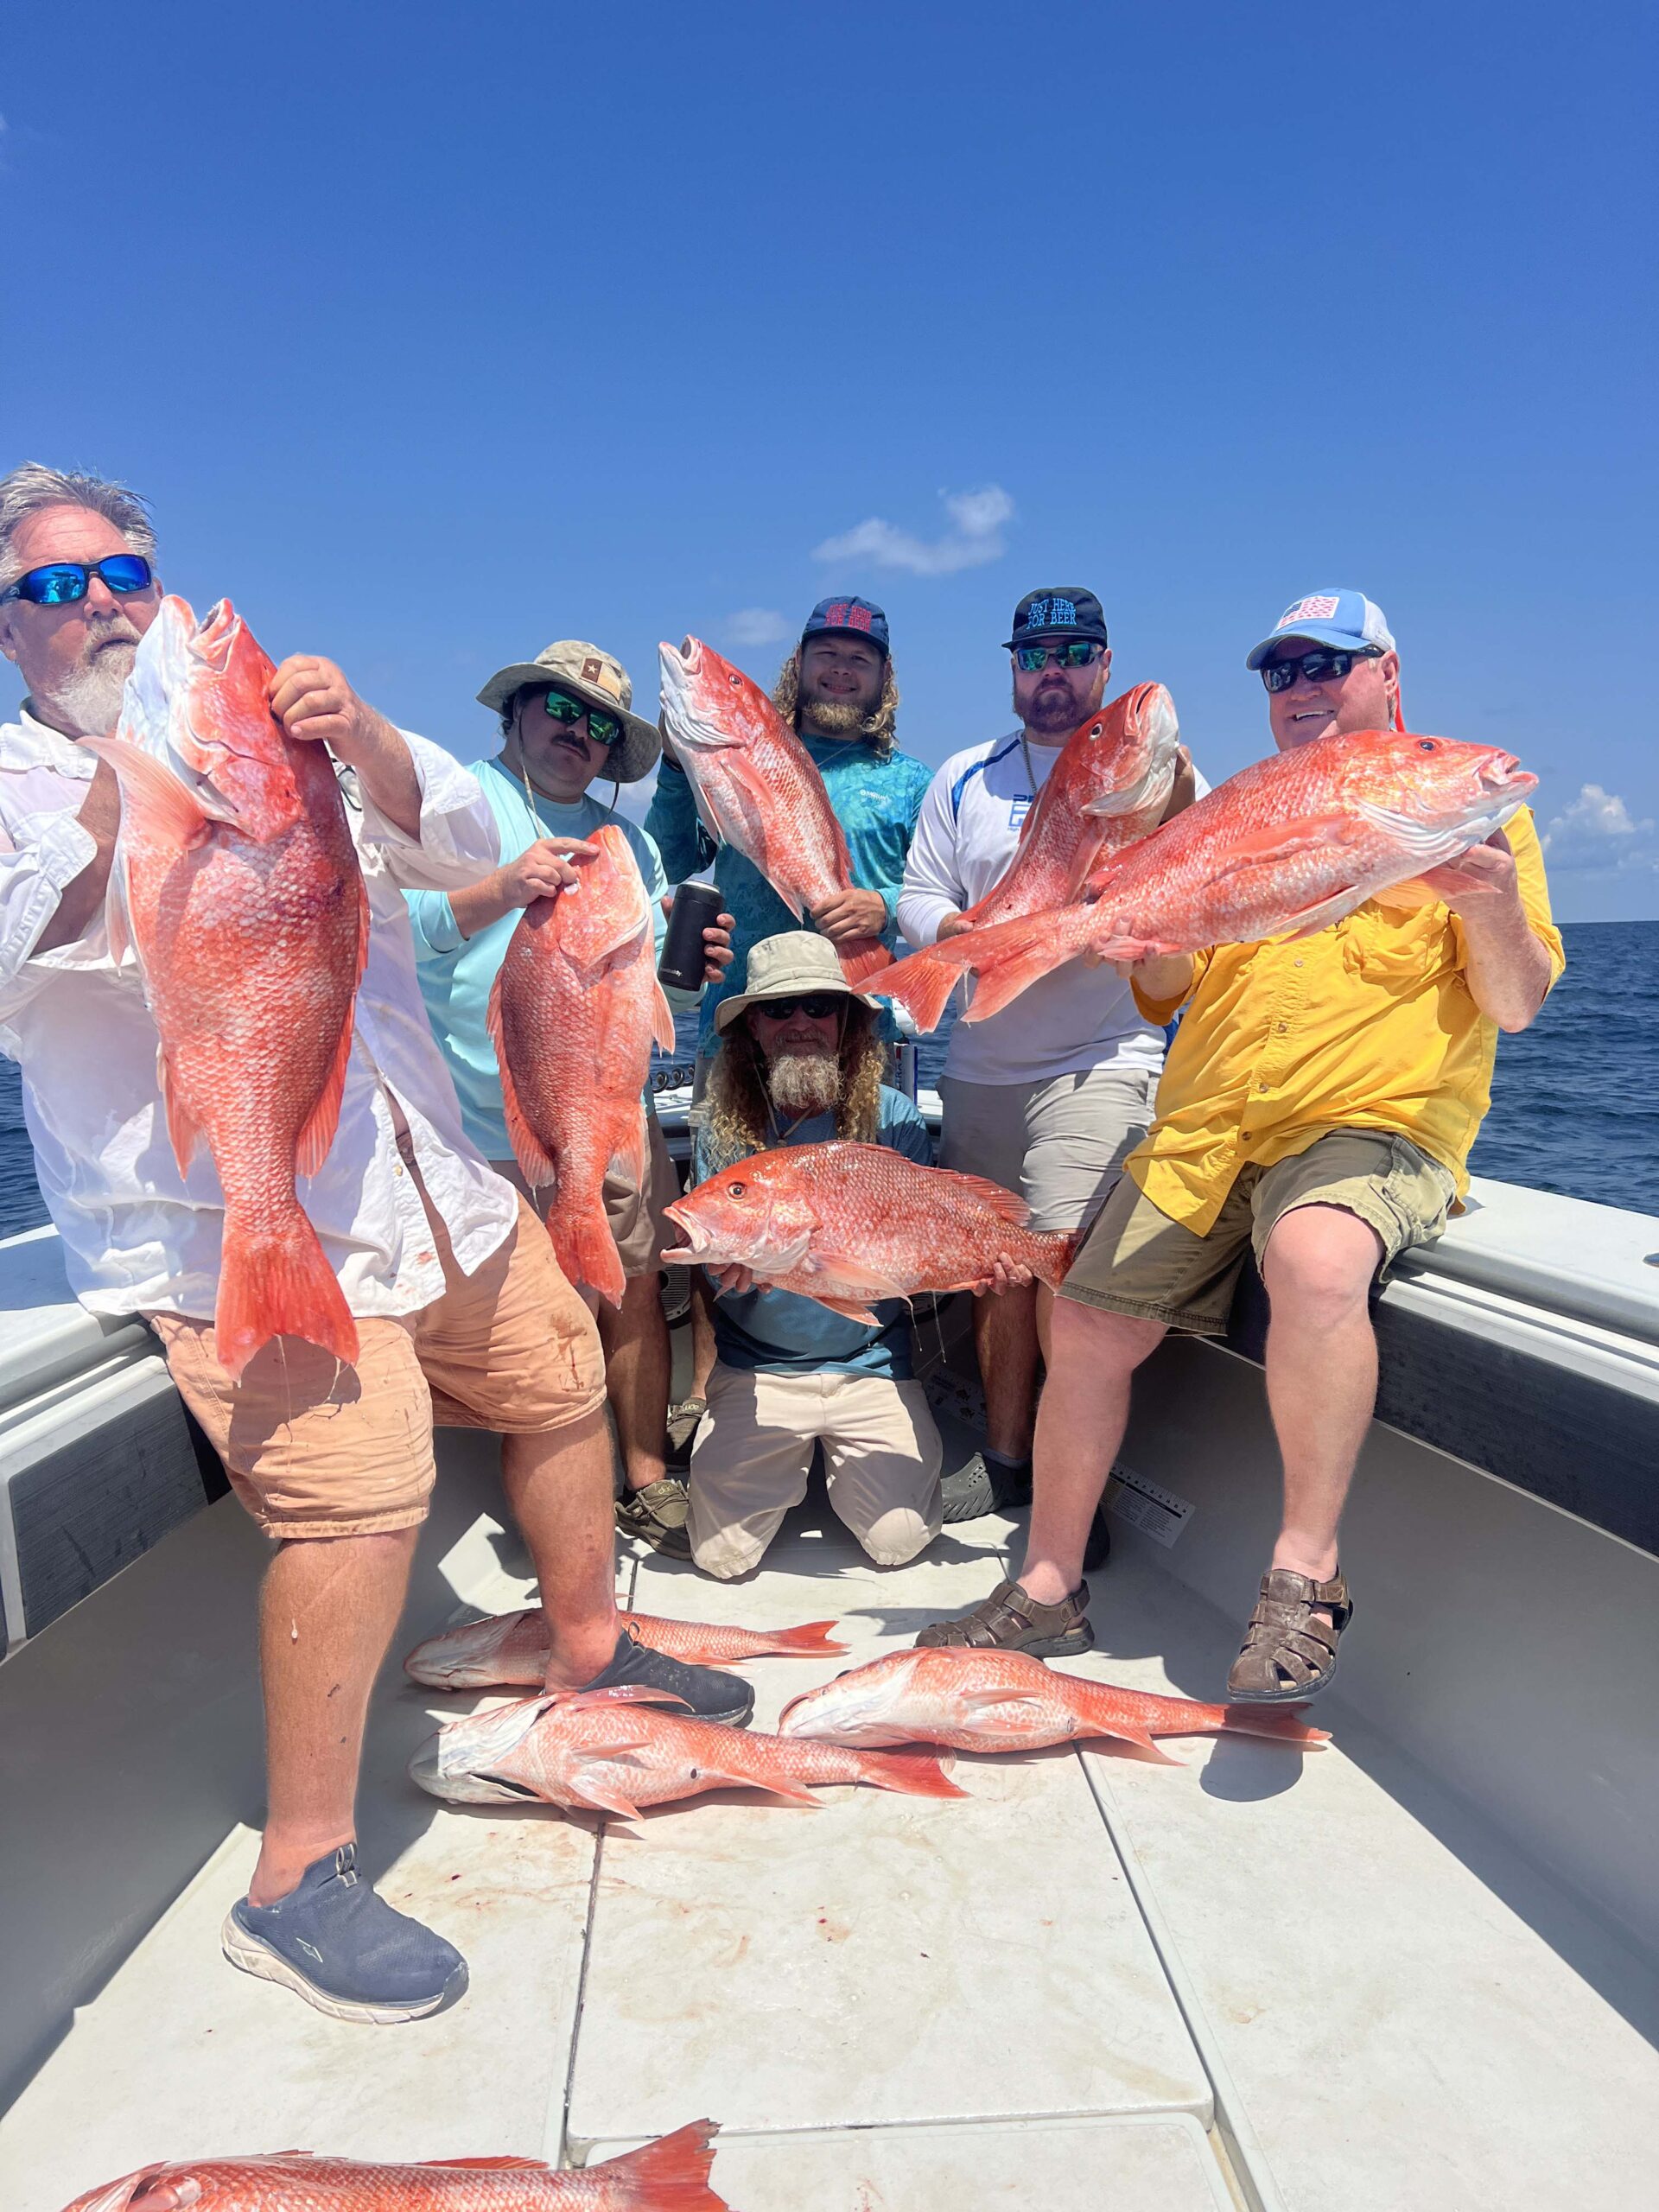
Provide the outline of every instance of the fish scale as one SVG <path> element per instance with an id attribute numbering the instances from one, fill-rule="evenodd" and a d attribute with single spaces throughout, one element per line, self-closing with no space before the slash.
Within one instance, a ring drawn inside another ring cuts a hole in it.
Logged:
<path id="1" fill-rule="evenodd" d="M 847 842 L 820 773 L 806 747 L 757 684 L 704 643 L 689 636 L 678 649 L 665 642 L 659 646 L 664 721 L 677 762 L 690 783 L 703 823 L 715 841 L 728 843 L 750 861 L 804 925 L 813 911 L 852 886 Z M 888 956 L 878 937 L 852 939 L 836 948 L 844 977 L 855 985 L 888 965 Z"/>
<path id="2" fill-rule="evenodd" d="M 339 1283 L 296 1192 L 296 1175 L 320 1169 L 337 1126 L 369 933 L 368 903 L 332 761 L 324 744 L 289 739 L 270 711 L 272 664 L 226 600 L 199 624 L 188 603 L 168 597 L 140 645 L 115 737 L 83 741 L 113 768 L 122 790 L 122 819 L 109 907 L 112 950 L 132 943 L 161 1044 L 158 1067 L 168 1131 L 181 1176 L 188 1174 L 198 1141 L 207 1145 L 226 1205 L 213 1342 L 219 1360 L 234 1377 L 271 1338 L 289 1332 L 354 1362 L 359 1338 Z M 167 763 L 169 755 L 200 782 L 188 782 Z"/>
<path id="3" fill-rule="evenodd" d="M 988 1279 L 997 1255 L 1028 1268 L 1036 1279 L 1057 1286 L 1069 1264 L 1076 1239 L 1031 1231 L 1025 1201 L 985 1179 L 920 1165 L 887 1146 L 839 1141 L 785 1147 L 743 1158 L 664 1210 L 690 1238 L 689 1249 L 664 1255 L 685 1263 L 741 1264 L 776 1287 L 812 1298 L 849 1318 L 874 1323 L 871 1302 L 971 1287 Z"/>
<path id="4" fill-rule="evenodd" d="M 624 2155 L 585 2170 L 556 2170 L 539 2159 L 506 2156 L 404 2164 L 359 2161 L 299 2152 L 175 2162 L 150 2166 L 75 2199 L 65 2212 L 730 2212 L 709 2184 L 715 2124 L 702 2120 Z"/>
<path id="5" fill-rule="evenodd" d="M 1312 932 L 1332 925 L 1372 898 L 1400 905 L 1421 904 L 1433 895 L 1412 880 L 1495 833 L 1538 781 L 1502 748 L 1399 731 L 1330 734 L 1244 769 L 1135 845 L 1095 868 L 1084 887 L 1087 899 L 953 938 L 938 952 L 978 978 L 965 1020 L 986 1020 L 1040 977 L 1081 952 L 1112 962 Z"/>

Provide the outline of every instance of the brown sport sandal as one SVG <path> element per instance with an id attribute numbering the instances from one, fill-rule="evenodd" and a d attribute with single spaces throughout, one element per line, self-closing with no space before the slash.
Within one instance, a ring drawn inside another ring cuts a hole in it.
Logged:
<path id="1" fill-rule="evenodd" d="M 1228 1695 L 1237 1701 L 1295 1704 L 1313 1697 L 1328 1686 L 1337 1670 L 1338 1638 L 1352 1617 L 1353 1606 L 1339 1568 L 1332 1580 L 1320 1583 L 1289 1570 L 1272 1569 L 1262 1578 L 1258 1600 L 1240 1653 L 1228 1676 Z M 1329 1606 L 1333 1618 L 1327 1622 L 1313 1607 Z"/>
<path id="2" fill-rule="evenodd" d="M 1038 1657 L 1077 1655 L 1091 1649 L 1095 1640 L 1088 1617 L 1090 1594 L 1086 1581 L 1058 1605 L 1046 1605 L 1034 1602 L 1019 1583 L 1004 1580 L 988 1599 L 963 1618 L 933 1624 L 917 1635 L 916 1646 L 1019 1650 Z"/>

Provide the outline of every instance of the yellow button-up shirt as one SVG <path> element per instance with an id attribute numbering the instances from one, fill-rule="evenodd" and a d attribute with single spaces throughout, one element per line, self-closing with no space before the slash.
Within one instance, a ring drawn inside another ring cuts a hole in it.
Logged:
<path id="1" fill-rule="evenodd" d="M 1477 1007 L 1465 980 L 1466 943 L 1459 919 L 1438 901 L 1408 912 L 1368 902 L 1342 921 L 1310 937 L 1217 947 L 1198 954 L 1185 1015 L 1168 1054 L 1152 1130 L 1126 1164 L 1140 1189 L 1164 1212 L 1200 1235 L 1210 1230 L 1242 1165 L 1273 1166 L 1335 1128 L 1372 1128 L 1403 1135 L 1453 1173 L 1459 1196 L 1467 1189 L 1466 1157 L 1487 1109 L 1498 1029 Z M 1529 811 L 1521 809 L 1506 825 L 1529 925 L 1550 954 L 1552 987 L 1566 967 L 1562 942 L 1552 918 L 1541 848 Z M 1168 1022 L 1181 1001 L 1149 1000 L 1136 988 L 1135 997 L 1149 1020 Z"/>

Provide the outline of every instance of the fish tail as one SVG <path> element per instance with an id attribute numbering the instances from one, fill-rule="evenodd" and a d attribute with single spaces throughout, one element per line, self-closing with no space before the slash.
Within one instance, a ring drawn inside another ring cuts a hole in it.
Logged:
<path id="1" fill-rule="evenodd" d="M 793 1629 L 765 1632 L 764 1649 L 768 1655 L 842 1655 L 849 1649 L 846 1644 L 831 1639 L 830 1632 L 839 1624 L 834 1618 L 805 1624 Z"/>
<path id="2" fill-rule="evenodd" d="M 573 1285 L 584 1284 L 620 1309 L 626 1287 L 623 1265 L 598 1191 L 586 1205 L 576 1206 L 559 1198 L 550 1211 L 547 1224 L 560 1268 Z"/>
<path id="3" fill-rule="evenodd" d="M 704 2119 L 589 2171 L 605 2177 L 611 2193 L 607 2200 L 626 2212 L 731 2212 L 725 2201 L 709 2185 L 717 2124 Z"/>
<path id="4" fill-rule="evenodd" d="M 337 1279 L 308 1217 L 296 1203 L 277 1228 L 253 1230 L 227 1211 L 224 1226 L 220 1278 L 214 1318 L 216 1354 L 234 1379 L 264 1344 L 278 1335 L 294 1335 L 320 1346 L 346 1364 L 354 1364 L 359 1356 L 359 1334 Z"/>
<path id="5" fill-rule="evenodd" d="M 1220 1732 L 1249 1734 L 1312 1748 L 1322 1745 L 1330 1740 L 1330 1732 L 1306 1726 L 1287 1711 L 1245 1705 L 1215 1708 L 1220 1712 L 1218 1728 Z"/>
<path id="6" fill-rule="evenodd" d="M 865 1751 L 856 1754 L 861 1778 L 874 1786 L 901 1793 L 936 1798 L 962 1798 L 969 1795 L 949 1778 L 950 1760 L 931 1754 L 908 1751 Z"/>
<path id="7" fill-rule="evenodd" d="M 887 970 L 892 964 L 890 954 L 878 938 L 858 938 L 837 948 L 837 956 L 844 979 L 855 988 L 861 987 L 872 977 Z"/>
<path id="8" fill-rule="evenodd" d="M 976 969 L 975 993 L 963 1017 L 972 1024 L 990 1018 L 1032 984 L 1054 969 L 1069 956 L 1060 948 L 1053 916 L 1040 915 L 1000 925 L 998 947 Z"/>
<path id="9" fill-rule="evenodd" d="M 923 1033 L 935 1030 L 943 1017 L 951 995 L 963 974 L 963 963 L 950 960 L 931 945 L 910 956 L 885 971 L 874 987 L 883 995 L 904 1005 Z"/>

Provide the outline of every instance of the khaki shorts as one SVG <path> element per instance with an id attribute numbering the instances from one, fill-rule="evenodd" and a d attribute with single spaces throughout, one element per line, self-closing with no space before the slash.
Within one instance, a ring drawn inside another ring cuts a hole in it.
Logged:
<path id="1" fill-rule="evenodd" d="M 1456 1190 L 1452 1174 L 1403 1136 L 1356 1128 L 1326 1134 L 1302 1152 L 1266 1168 L 1249 1164 L 1241 1169 L 1211 1229 L 1203 1236 L 1172 1219 L 1125 1177 L 1085 1241 L 1059 1293 L 1061 1297 L 1203 1335 L 1224 1334 L 1245 1252 L 1253 1248 L 1259 1266 L 1274 1228 L 1288 1212 L 1313 1204 L 1334 1206 L 1351 1213 L 1372 1229 L 1381 1243 L 1380 1278 L 1402 1251 L 1439 1237 Z"/>
<path id="2" fill-rule="evenodd" d="M 1147 1133 L 1159 1077 L 1154 1070 L 1110 1065 L 1027 1084 L 985 1084 L 942 1076 L 939 1089 L 944 1108 L 940 1165 L 987 1178 L 1022 1196 L 1031 1209 L 1030 1228 L 1045 1232 L 1076 1232 L 1094 1218 L 1120 1179 L 1124 1160 Z"/>
<path id="3" fill-rule="evenodd" d="M 944 1448 L 922 1383 L 841 1370 L 801 1374 L 739 1370 L 717 1363 L 708 1387 L 708 1407 L 696 1432 L 690 1462 L 689 1529 L 694 1560 L 705 1573 L 727 1580 L 757 1566 L 790 1508 L 804 1498 L 815 1443 L 823 1445 L 830 1503 L 871 1558 L 882 1566 L 899 1566 L 915 1557 L 939 1532 L 943 1519 L 939 1478 Z"/>
<path id="4" fill-rule="evenodd" d="M 470 1277 L 460 1274 L 440 1217 L 428 1206 L 447 1287 L 442 1298 L 412 1315 L 359 1319 L 359 1360 L 349 1368 L 320 1348 L 290 1336 L 266 1344 L 234 1382 L 215 1358 L 212 1323 L 161 1312 L 147 1317 L 160 1337 L 175 1383 L 219 1455 L 238 1498 L 267 1535 L 278 1540 L 376 1534 L 416 1526 L 424 1519 L 435 1479 L 434 1427 L 486 1427 L 515 1434 L 550 1432 L 579 1421 L 604 1404 L 604 1366 L 594 1321 L 557 1266 L 547 1233 L 521 1201 L 517 1227 Z"/>
<path id="5" fill-rule="evenodd" d="M 608 1224 L 627 1279 L 658 1272 L 663 1246 L 676 1240 L 662 1210 L 680 1196 L 677 1178 L 655 1112 L 648 1108 L 646 1167 L 643 1188 L 638 1186 L 613 1170 L 607 1174 L 603 1188 L 603 1199 Z M 515 1160 L 495 1160 L 492 1166 L 535 1205 L 537 1199 Z"/>

